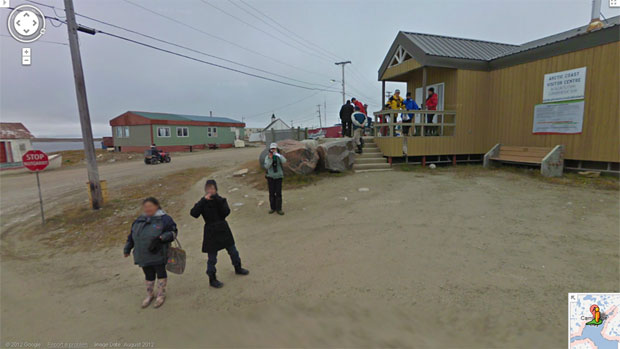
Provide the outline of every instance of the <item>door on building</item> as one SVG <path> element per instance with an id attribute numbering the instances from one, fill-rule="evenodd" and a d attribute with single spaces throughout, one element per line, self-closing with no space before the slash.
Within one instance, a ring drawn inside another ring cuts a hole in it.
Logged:
<path id="1" fill-rule="evenodd" d="M 432 87 L 434 88 L 436 95 L 437 93 L 438 101 L 437 110 L 444 110 L 444 83 L 436 83 L 438 84 L 427 85 L 427 90 Z M 423 98 L 422 88 L 420 87 L 415 89 L 415 100 L 418 105 L 422 108 L 422 103 L 427 97 L 425 93 Z M 421 115 L 416 115 L 416 123 L 421 123 Z M 437 114 L 433 118 L 433 122 L 437 122 Z"/>
<path id="2" fill-rule="evenodd" d="M 7 163 L 7 158 L 6 143 L 4 142 L 0 142 L 0 163 Z"/>

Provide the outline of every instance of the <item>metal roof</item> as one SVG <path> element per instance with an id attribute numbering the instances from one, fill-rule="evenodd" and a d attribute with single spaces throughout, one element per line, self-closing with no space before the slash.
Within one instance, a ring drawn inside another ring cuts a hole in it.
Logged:
<path id="1" fill-rule="evenodd" d="M 135 111 L 129 111 L 129 112 L 149 119 L 156 120 L 188 121 L 211 122 L 234 123 L 241 123 L 240 121 L 229 118 L 223 117 L 202 116 L 190 115 L 179 114 L 165 113 L 149 112 Z"/>
<path id="2" fill-rule="evenodd" d="M 406 32 L 399 32 L 383 62 L 379 70 L 379 81 L 386 71 L 399 47 L 403 47 L 421 66 L 430 66 L 463 69 L 490 70 L 579 50 L 620 40 L 620 32 L 617 27 L 620 26 L 620 15 L 611 18 L 602 20 L 603 28 L 589 32 L 587 30 L 589 24 L 550 36 L 519 45 L 420 33 Z"/>
<path id="3" fill-rule="evenodd" d="M 14 123 L 2 122 L 0 125 L 0 139 L 30 139 L 35 138 L 26 127 L 21 123 Z"/>
<path id="4" fill-rule="evenodd" d="M 583 35 L 596 32 L 597 31 L 587 32 L 589 24 L 563 32 L 525 43 L 516 47 L 516 48 L 507 54 L 499 55 L 491 58 L 496 59 L 526 51 L 570 39 Z M 604 26 L 600 29 L 606 29 L 620 25 L 620 16 L 616 16 L 602 21 Z M 620 35 L 617 31 L 616 36 Z"/>
<path id="5" fill-rule="evenodd" d="M 488 60 L 499 55 L 503 55 L 510 52 L 519 46 L 516 45 L 486 41 L 451 37 L 419 33 L 404 32 L 405 36 L 421 49 L 428 55 L 469 59 L 482 60 Z"/>

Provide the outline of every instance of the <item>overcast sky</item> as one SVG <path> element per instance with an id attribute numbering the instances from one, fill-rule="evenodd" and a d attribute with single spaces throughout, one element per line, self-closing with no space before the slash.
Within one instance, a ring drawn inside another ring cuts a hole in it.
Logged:
<path id="1" fill-rule="evenodd" d="M 427 1 L 229 0 L 74 0 L 76 12 L 200 51 L 279 75 L 273 75 L 154 41 L 79 17 L 78 23 L 132 38 L 207 61 L 298 85 L 340 91 L 341 70 L 333 63 L 340 59 L 353 61 L 346 68 L 347 92 L 378 110 L 382 85 L 377 80 L 377 70 L 399 30 L 437 34 L 519 44 L 589 23 L 591 0 L 433 0 Z M 340 93 L 304 89 L 271 82 L 214 67 L 100 34 L 93 36 L 80 33 L 80 40 L 90 110 L 95 136 L 111 135 L 108 120 L 128 110 L 180 113 L 184 114 L 224 116 L 246 121 L 249 127 L 266 126 L 272 113 L 295 126 L 318 126 L 317 105 L 327 103 L 327 124 L 337 123 L 342 98 Z M 0 108 L 2 121 L 21 121 L 37 136 L 80 136 L 80 132 L 66 26 L 53 27 L 48 20 L 47 31 L 40 41 L 26 45 L 7 37 L 6 24 L 1 25 L 0 50 Z M 64 17 L 63 0 L 36 0 L 59 8 L 54 15 L 54 9 L 39 6 L 47 16 Z M 20 55 L 22 47 L 32 47 L 32 66 L 22 67 Z M 610 9 L 608 0 L 603 0 L 602 11 L 606 17 L 620 15 L 620 9 Z M 174 22 L 131 4 L 131 2 L 172 18 Z M 9 11 L 3 8 L 0 12 L 2 23 L 6 23 Z M 11 0 L 11 7 L 28 2 Z M 389 91 L 404 85 L 388 84 Z"/>

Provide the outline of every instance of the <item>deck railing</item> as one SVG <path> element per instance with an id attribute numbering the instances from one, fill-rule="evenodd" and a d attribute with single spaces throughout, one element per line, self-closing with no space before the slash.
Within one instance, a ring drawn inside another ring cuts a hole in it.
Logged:
<path id="1" fill-rule="evenodd" d="M 374 136 L 379 137 L 428 136 L 454 136 L 456 125 L 456 112 L 443 110 L 402 110 L 386 109 L 374 113 L 374 122 L 372 126 L 374 132 Z M 412 120 L 405 122 L 394 122 L 402 114 L 411 114 Z M 428 115 L 433 115 L 432 122 L 428 122 Z M 421 122 L 416 122 L 418 117 Z"/>

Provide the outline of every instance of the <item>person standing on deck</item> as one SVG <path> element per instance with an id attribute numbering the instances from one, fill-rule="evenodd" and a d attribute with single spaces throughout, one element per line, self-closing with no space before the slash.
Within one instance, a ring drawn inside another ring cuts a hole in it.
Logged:
<path id="1" fill-rule="evenodd" d="M 357 152 L 361 154 L 362 152 L 362 132 L 366 124 L 366 115 L 361 112 L 359 107 L 355 106 L 355 111 L 352 116 L 352 119 L 354 131 L 354 141 L 358 149 Z"/>
<path id="2" fill-rule="evenodd" d="M 402 114 L 403 128 L 403 134 L 404 136 L 409 135 L 410 130 L 411 126 L 407 125 L 404 124 L 409 123 L 413 123 L 415 119 L 415 114 L 411 114 L 407 113 L 409 114 Z M 415 101 L 411 97 L 411 92 L 407 92 L 405 101 L 403 103 L 406 110 L 419 110 L 419 107 Z"/>
<path id="3" fill-rule="evenodd" d="M 400 95 L 400 90 L 396 89 L 393 94 L 388 100 L 387 105 L 389 109 L 396 110 L 404 109 L 403 99 Z M 392 123 L 393 123 L 397 122 L 397 118 L 398 114 L 389 114 L 389 120 L 385 120 Z"/>
<path id="4" fill-rule="evenodd" d="M 434 92 L 434 88 L 432 87 L 428 89 L 428 96 L 425 102 L 425 106 L 427 110 L 436 110 L 438 103 L 438 98 L 436 94 Z M 427 123 L 433 123 L 433 116 L 436 114 L 427 114 Z M 427 132 L 427 134 L 431 134 L 435 131 L 429 128 L 429 132 Z"/>
<path id="5" fill-rule="evenodd" d="M 350 100 L 347 100 L 345 104 L 341 107 L 340 112 L 340 116 L 342 127 L 342 137 L 351 137 L 351 126 L 352 122 L 351 117 L 354 111 L 354 108 Z"/>
<path id="6" fill-rule="evenodd" d="M 263 164 L 267 171 L 266 177 L 268 182 L 269 191 L 270 207 L 269 215 L 276 212 L 280 215 L 284 215 L 282 208 L 282 185 L 284 174 L 282 164 L 286 163 L 286 158 L 278 152 L 277 143 L 271 143 L 268 156 L 266 156 Z"/>

